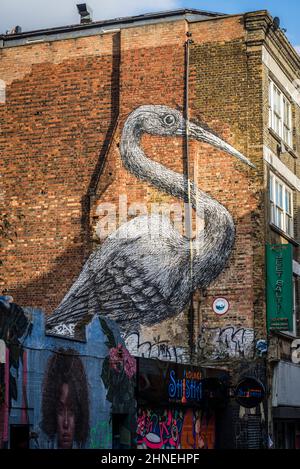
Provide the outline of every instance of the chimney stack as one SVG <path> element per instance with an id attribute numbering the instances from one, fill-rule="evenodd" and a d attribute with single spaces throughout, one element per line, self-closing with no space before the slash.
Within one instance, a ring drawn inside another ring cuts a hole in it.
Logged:
<path id="1" fill-rule="evenodd" d="M 92 9 L 85 3 L 81 3 L 83 4 L 77 4 L 77 9 L 80 16 L 80 22 L 81 24 L 90 23 L 92 22 Z"/>

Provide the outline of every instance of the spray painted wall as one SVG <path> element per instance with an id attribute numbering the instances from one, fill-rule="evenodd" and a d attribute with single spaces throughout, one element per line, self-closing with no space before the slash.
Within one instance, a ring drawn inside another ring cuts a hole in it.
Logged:
<path id="1" fill-rule="evenodd" d="M 190 139 L 201 141 L 233 156 L 249 166 L 253 166 L 247 158 L 202 125 L 187 122 L 180 111 L 161 105 L 143 105 L 134 110 L 127 117 L 122 130 L 120 145 L 120 154 L 124 167 L 138 179 L 148 182 L 160 192 L 172 196 L 188 205 L 191 214 L 194 209 L 202 229 L 197 226 L 195 237 L 190 227 L 183 235 L 166 216 L 147 212 L 123 224 L 106 238 L 101 247 L 90 256 L 78 278 L 53 314 L 47 321 L 49 327 L 89 320 L 97 313 L 116 321 L 127 340 L 127 344 L 130 348 L 133 342 L 127 338 L 136 333 L 139 343 L 144 343 L 146 339 L 141 334 L 141 328 L 148 330 L 166 320 L 176 317 L 188 307 L 193 292 L 198 288 L 206 288 L 216 279 L 225 268 L 235 241 L 235 226 L 231 215 L 223 205 L 197 187 L 196 183 L 188 179 L 186 175 L 178 173 L 151 159 L 145 154 L 141 138 L 145 134 L 163 137 L 184 137 L 188 131 Z M 108 216 L 114 216 L 112 204 L 107 204 Z M 161 358 L 173 360 L 176 353 L 172 355 L 167 354 Z M 135 346 L 134 352 L 140 354 L 140 348 Z M 167 344 L 172 351 L 173 344 Z M 151 344 L 155 342 L 152 337 Z"/>
<path id="2" fill-rule="evenodd" d="M 213 449 L 215 445 L 215 419 L 214 414 L 209 414 L 199 409 L 173 409 L 169 408 L 163 409 L 139 408 L 138 412 L 137 429 L 137 448 L 142 449 Z"/>
<path id="3" fill-rule="evenodd" d="M 29 328 L 20 340 L 22 352 L 17 368 L 13 366 L 13 355 L 9 354 L 9 366 L 12 377 L 9 384 L 11 406 L 9 416 L 9 426 L 21 424 L 30 426 L 30 448 L 112 448 L 112 413 L 127 413 L 131 415 L 135 412 L 134 390 L 136 369 L 134 359 L 125 348 L 118 329 L 112 321 L 95 318 L 86 328 L 86 342 L 71 340 L 65 336 L 55 336 L 45 335 L 44 315 L 40 310 L 26 309 Z"/>

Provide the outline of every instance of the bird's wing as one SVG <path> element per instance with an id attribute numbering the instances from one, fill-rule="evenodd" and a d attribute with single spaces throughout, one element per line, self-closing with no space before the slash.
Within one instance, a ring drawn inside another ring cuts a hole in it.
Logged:
<path id="1" fill-rule="evenodd" d="M 162 321 L 176 312 L 170 301 L 171 292 L 166 292 L 161 281 L 161 271 L 158 276 L 159 265 L 153 265 L 155 261 L 151 252 L 143 262 L 139 253 L 145 249 L 145 240 L 135 239 L 112 240 L 90 256 L 78 278 L 53 314 L 47 319 L 47 326 L 51 327 L 63 323 L 86 323 L 96 313 L 106 316 L 118 323 L 122 330 L 137 329 L 141 324 L 150 325 Z"/>
<path id="2" fill-rule="evenodd" d="M 124 249 L 118 250 L 113 259 L 106 265 L 105 269 L 99 270 L 93 276 L 94 289 L 100 306 L 100 313 L 117 322 L 122 330 L 137 329 L 141 325 L 150 325 L 161 321 L 175 312 L 170 305 L 169 299 L 159 284 L 153 278 L 153 271 L 146 268 L 141 259 L 133 254 L 137 247 L 136 244 L 131 246 L 127 245 Z"/>

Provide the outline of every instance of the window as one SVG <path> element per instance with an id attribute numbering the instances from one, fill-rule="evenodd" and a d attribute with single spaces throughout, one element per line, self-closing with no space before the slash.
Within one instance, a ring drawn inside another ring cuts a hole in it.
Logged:
<path id="1" fill-rule="evenodd" d="M 284 142 L 290 147 L 292 147 L 292 122 L 291 103 L 275 84 L 272 80 L 269 80 L 269 127 L 273 129 Z"/>
<path id="2" fill-rule="evenodd" d="M 272 223 L 293 238 L 294 233 L 293 224 L 293 197 L 292 190 L 287 187 L 281 180 L 274 175 L 275 174 L 270 173 L 270 219 L 271 223 Z"/>

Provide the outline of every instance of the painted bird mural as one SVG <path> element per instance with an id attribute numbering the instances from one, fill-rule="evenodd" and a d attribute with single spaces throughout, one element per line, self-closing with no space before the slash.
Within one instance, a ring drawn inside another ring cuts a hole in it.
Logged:
<path id="1" fill-rule="evenodd" d="M 237 158 L 251 167 L 255 167 L 248 159 L 220 138 L 195 122 L 187 122 L 179 111 L 160 105 L 143 105 L 134 110 L 128 117 L 123 127 L 120 144 L 120 154 L 125 168 L 137 177 L 151 184 L 160 191 L 190 203 L 198 216 L 204 220 L 204 227 L 193 239 L 189 239 L 178 232 L 167 217 L 157 214 L 139 216 L 122 225 L 106 239 L 100 248 L 91 254 L 78 278 L 55 311 L 47 320 L 47 327 L 51 328 L 61 323 L 85 323 L 97 313 L 116 321 L 124 333 L 134 330 L 138 331 L 141 325 L 148 326 L 159 323 L 182 312 L 189 302 L 192 294 L 197 288 L 207 287 L 224 269 L 233 247 L 235 238 L 235 226 L 231 215 L 219 202 L 202 191 L 184 176 L 147 157 L 141 145 L 141 138 L 144 133 L 159 136 L 184 136 L 188 125 L 189 137 L 211 145 Z"/>

